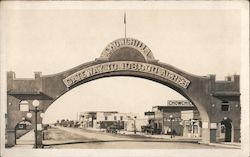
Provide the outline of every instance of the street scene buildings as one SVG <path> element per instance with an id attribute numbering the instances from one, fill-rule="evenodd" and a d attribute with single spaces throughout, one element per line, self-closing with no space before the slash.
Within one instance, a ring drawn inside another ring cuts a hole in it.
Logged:
<path id="1" fill-rule="evenodd" d="M 168 100 L 167 105 L 163 106 L 152 106 L 152 111 L 148 111 L 143 114 L 145 115 L 141 117 L 139 113 L 121 113 L 117 111 L 99 111 L 79 112 L 79 128 L 90 129 L 100 131 L 107 131 L 105 132 L 113 131 L 113 133 L 134 133 L 139 132 L 149 134 L 161 134 L 174 136 L 180 136 L 188 138 L 201 138 L 201 120 L 199 112 L 195 106 L 190 102 L 186 100 Z M 232 125 L 227 123 L 228 119 L 225 118 L 222 122 L 217 124 L 216 140 L 218 141 L 231 142 L 232 136 Z M 231 108 L 231 115 L 234 112 Z M 224 112 L 228 112 L 230 111 L 225 111 L 221 110 Z"/>

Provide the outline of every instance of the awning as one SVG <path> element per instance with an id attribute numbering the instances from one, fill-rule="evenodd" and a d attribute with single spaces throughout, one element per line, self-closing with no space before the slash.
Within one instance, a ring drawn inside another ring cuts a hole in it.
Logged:
<path id="1" fill-rule="evenodd" d="M 26 100 L 36 100 L 34 99 L 41 100 L 53 100 L 53 98 L 39 91 L 29 92 L 12 91 L 11 91 L 8 91 L 7 94 L 17 98 L 19 99 Z"/>
<path id="2" fill-rule="evenodd" d="M 214 96 L 221 97 L 226 96 L 224 97 L 233 96 L 240 96 L 241 95 L 240 92 L 236 91 L 218 91 L 211 94 Z"/>

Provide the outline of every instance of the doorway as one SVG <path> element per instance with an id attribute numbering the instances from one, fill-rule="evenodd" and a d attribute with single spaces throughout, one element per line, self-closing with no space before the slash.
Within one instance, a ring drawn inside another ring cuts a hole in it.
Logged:
<path id="1" fill-rule="evenodd" d="M 224 134 L 224 142 L 232 142 L 232 120 L 228 118 L 225 117 L 223 121 L 221 121 L 221 133 Z"/>

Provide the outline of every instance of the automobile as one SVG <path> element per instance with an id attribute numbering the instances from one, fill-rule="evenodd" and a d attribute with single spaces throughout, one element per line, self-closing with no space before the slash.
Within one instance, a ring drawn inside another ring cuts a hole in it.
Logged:
<path id="1" fill-rule="evenodd" d="M 152 127 L 153 126 L 147 125 L 143 125 L 145 126 L 141 126 L 141 131 L 147 133 L 151 133 L 152 134 L 154 130 Z"/>
<path id="2" fill-rule="evenodd" d="M 143 125 L 145 126 L 141 126 L 141 131 L 146 133 L 155 134 L 160 134 L 161 132 L 161 130 L 157 128 L 155 128 L 150 125 Z"/>
<path id="3" fill-rule="evenodd" d="M 106 130 L 106 132 L 111 133 L 117 133 L 118 131 L 117 127 L 113 125 L 109 126 L 108 126 Z"/>

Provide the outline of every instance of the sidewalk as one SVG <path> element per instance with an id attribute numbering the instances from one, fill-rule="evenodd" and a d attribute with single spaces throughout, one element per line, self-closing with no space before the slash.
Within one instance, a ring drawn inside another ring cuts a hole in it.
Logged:
<path id="1" fill-rule="evenodd" d="M 186 142 L 195 142 L 197 143 L 201 141 L 201 138 L 189 138 L 181 136 L 176 136 L 172 138 L 171 139 L 171 135 L 157 134 L 155 134 L 153 135 L 140 132 L 136 132 L 136 133 L 135 135 L 133 131 L 124 131 L 122 130 L 116 134 L 120 135 L 118 134 L 122 135 L 135 136 L 137 136 L 153 138 L 162 139 L 171 141 Z M 82 129 L 93 131 L 101 132 L 105 132 L 106 131 L 102 129 L 88 128 L 84 128 Z"/>
<path id="2" fill-rule="evenodd" d="M 138 136 L 154 138 L 162 139 L 173 142 L 193 142 L 201 144 L 213 146 L 227 148 L 231 148 L 240 149 L 241 145 L 241 143 L 229 142 L 224 142 L 212 143 L 206 144 L 208 143 L 202 143 L 202 141 L 201 137 L 197 138 L 191 138 L 180 136 L 176 136 L 173 138 L 171 138 L 171 135 L 167 135 L 157 134 L 153 135 L 140 132 L 136 132 L 136 134 L 133 133 L 135 132 L 129 131 L 121 131 L 117 134 L 132 136 Z M 98 129 L 92 128 L 84 128 L 84 129 L 92 131 L 105 132 L 105 130 Z"/>
<path id="3" fill-rule="evenodd" d="M 210 143 L 207 145 L 213 146 L 217 146 L 227 148 L 231 148 L 240 149 L 241 147 L 241 143 L 229 142 L 221 142 L 219 143 Z"/>
<path id="4" fill-rule="evenodd" d="M 25 148 L 29 149 L 33 148 L 34 144 L 34 130 L 31 130 L 31 131 L 27 133 L 18 139 L 16 141 L 16 145 L 11 148 L 12 149 L 16 149 L 23 148 L 27 149 Z"/>
<path id="5" fill-rule="evenodd" d="M 175 136 L 175 138 L 171 138 L 171 136 L 169 135 L 154 135 L 137 132 L 135 135 L 134 132 L 125 131 L 121 131 L 117 134 L 128 136 L 139 136 L 143 137 L 154 138 L 163 139 L 170 142 L 189 142 L 194 143 L 192 142 L 198 143 L 203 145 L 207 145 L 224 148 L 229 148 L 240 149 L 241 145 L 241 143 L 225 142 L 216 143 L 212 143 L 206 144 L 208 143 L 202 143 L 201 138 L 188 138 L 180 136 Z M 17 144 L 13 147 L 10 149 L 21 149 L 19 148 L 26 149 L 32 149 L 34 145 L 34 130 L 31 130 L 31 131 L 27 133 L 18 139 L 17 140 Z M 84 128 L 84 129 L 97 132 L 105 132 L 105 130 L 96 129 L 90 128 Z M 59 142 L 57 141 L 52 141 L 55 142 Z M 43 142 L 46 143 L 46 141 Z"/>

